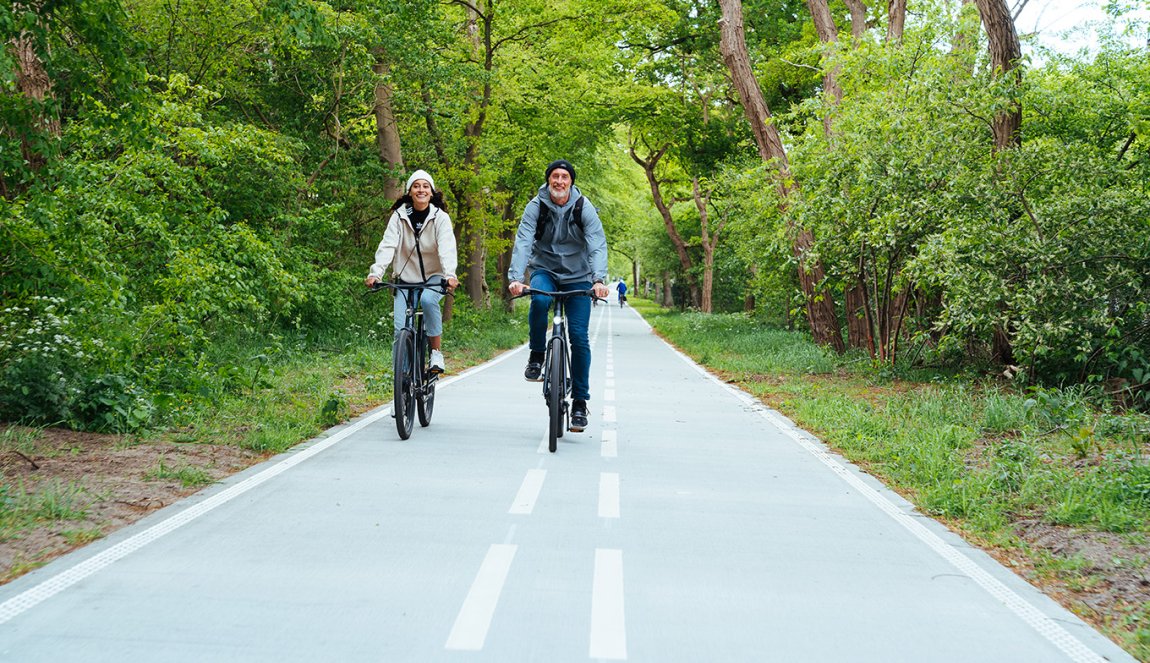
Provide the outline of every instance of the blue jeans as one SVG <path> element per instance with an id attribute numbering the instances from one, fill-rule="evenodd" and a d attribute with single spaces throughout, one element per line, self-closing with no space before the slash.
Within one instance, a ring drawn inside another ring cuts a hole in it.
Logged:
<path id="1" fill-rule="evenodd" d="M 420 307 L 423 311 L 425 333 L 429 337 L 437 337 L 442 335 L 442 312 L 440 306 L 443 294 L 429 289 L 424 289 L 420 301 Z M 394 296 L 393 309 L 394 328 L 397 332 L 403 328 L 406 318 L 407 297 L 415 295 L 413 291 L 396 291 Z"/>
<path id="2" fill-rule="evenodd" d="M 573 297 L 566 300 L 565 307 L 571 352 L 572 395 L 574 399 L 589 400 L 589 373 L 591 362 L 591 353 L 588 334 L 591 303 L 590 297 Z M 545 352 L 552 297 L 533 294 L 529 313 L 530 349 L 535 352 Z M 545 272 L 534 272 L 530 280 L 530 288 L 558 292 L 590 289 L 593 285 L 589 282 L 580 282 L 557 285 L 553 276 Z"/>

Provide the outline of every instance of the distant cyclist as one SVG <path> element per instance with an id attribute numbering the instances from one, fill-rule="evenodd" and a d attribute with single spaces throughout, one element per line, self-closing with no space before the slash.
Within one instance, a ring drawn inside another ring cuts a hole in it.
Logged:
<path id="1" fill-rule="evenodd" d="M 541 290 L 561 291 L 594 289 L 596 296 L 604 298 L 610 293 L 604 282 L 607 274 L 607 243 L 602 224 L 594 207 L 574 185 L 575 169 L 567 160 L 558 160 L 549 164 L 545 172 L 545 182 L 525 208 L 517 232 L 508 274 L 510 292 L 517 297 L 527 287 L 524 282 L 526 269 L 531 268 L 530 287 Z M 571 413 L 571 430 L 578 432 L 587 427 L 591 354 L 588 333 L 591 304 L 589 297 L 573 297 L 568 302 L 566 308 L 571 346 L 571 371 L 573 403 Z M 551 297 L 533 295 L 529 314 L 530 354 L 524 375 L 528 381 L 541 381 Z"/>
<path id="2" fill-rule="evenodd" d="M 624 280 L 620 279 L 617 284 L 616 288 L 618 292 L 618 296 L 621 308 L 625 304 L 626 300 L 626 294 L 628 289 L 626 284 Z"/>
<path id="3" fill-rule="evenodd" d="M 421 169 L 411 174 L 406 183 L 405 193 L 391 208 L 392 213 L 365 282 L 369 288 L 382 280 L 389 266 L 397 280 L 408 283 L 425 282 L 436 276 L 444 277 L 450 289 L 456 288 L 457 249 L 450 218 L 445 210 L 441 192 L 436 190 L 431 175 Z M 441 293 L 427 289 L 422 291 L 421 306 L 424 312 L 424 325 L 431 349 L 430 364 L 433 371 L 441 372 L 445 371 L 445 361 L 441 351 L 442 331 Z M 406 301 L 402 294 L 396 293 L 393 306 L 394 327 L 397 331 L 404 326 L 406 314 Z"/>

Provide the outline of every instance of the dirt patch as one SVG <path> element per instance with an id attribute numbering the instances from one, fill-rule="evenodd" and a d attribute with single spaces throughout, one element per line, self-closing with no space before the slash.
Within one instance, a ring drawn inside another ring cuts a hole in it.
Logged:
<path id="1" fill-rule="evenodd" d="M 1051 525 L 1037 520 L 1028 519 L 1014 522 L 1014 529 L 1018 536 L 1032 547 L 1042 550 L 1055 559 L 1071 561 L 1070 569 L 1051 581 L 1058 583 L 1058 593 L 1065 593 L 1077 602 L 1093 611 L 1098 618 L 1112 618 L 1129 606 L 1141 606 L 1150 600 L 1150 544 L 1132 542 L 1126 537 L 1114 533 L 1086 531 L 1071 527 Z"/>
<path id="2" fill-rule="evenodd" d="M 80 433 L 63 429 L 21 430 L 0 423 L 0 433 L 21 433 L 27 441 L 21 445 L 7 444 L 0 448 L 0 498 L 5 500 L 4 512 L 13 516 L 0 521 L 0 583 L 5 583 L 75 548 L 106 535 L 263 459 L 260 454 L 233 446 L 150 441 L 137 444 L 119 436 Z M 55 513 L 59 519 L 28 521 L 32 513 Z"/>

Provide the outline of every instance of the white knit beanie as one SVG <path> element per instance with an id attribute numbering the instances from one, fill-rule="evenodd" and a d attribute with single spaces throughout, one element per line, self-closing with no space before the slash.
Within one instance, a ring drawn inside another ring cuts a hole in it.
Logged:
<path id="1" fill-rule="evenodd" d="M 405 193 L 409 193 L 414 182 L 421 179 L 426 181 L 430 184 L 433 191 L 436 191 L 434 181 L 430 174 L 421 169 L 412 173 L 406 181 Z"/>

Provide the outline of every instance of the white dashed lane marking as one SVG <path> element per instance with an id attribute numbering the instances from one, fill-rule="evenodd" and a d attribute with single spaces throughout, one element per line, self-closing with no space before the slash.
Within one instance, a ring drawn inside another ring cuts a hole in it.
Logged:
<path id="1" fill-rule="evenodd" d="M 546 476 L 546 470 L 540 469 L 533 469 L 528 471 L 524 479 L 509 511 L 512 514 L 527 515 L 532 513 Z"/>
<path id="2" fill-rule="evenodd" d="M 598 516 L 605 518 L 620 518 L 620 477 L 618 473 L 600 473 Z"/>
<path id="3" fill-rule="evenodd" d="M 602 437 L 601 452 L 601 456 L 605 458 L 613 458 L 617 457 L 617 430 L 603 430 L 601 433 Z"/>
<path id="4" fill-rule="evenodd" d="M 591 627 L 589 657 L 593 659 L 623 660 L 627 658 L 624 601 L 623 568 L 622 551 L 615 549 L 596 549 L 592 597 Z"/>
<path id="5" fill-rule="evenodd" d="M 490 548 L 462 606 L 446 643 L 446 649 L 478 651 L 482 649 L 504 585 L 517 549 L 516 545 L 494 544 Z"/>

